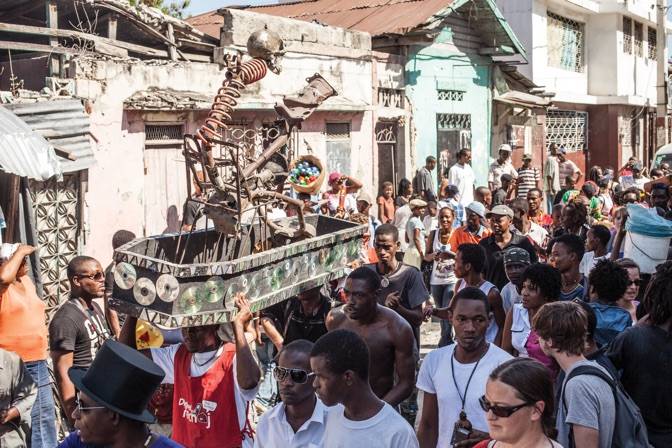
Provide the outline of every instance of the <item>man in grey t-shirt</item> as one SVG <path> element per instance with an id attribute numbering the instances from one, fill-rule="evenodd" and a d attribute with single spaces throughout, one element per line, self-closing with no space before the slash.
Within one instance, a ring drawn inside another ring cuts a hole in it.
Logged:
<path id="1" fill-rule="evenodd" d="M 612 429 L 615 422 L 615 404 L 611 387 L 601 379 L 592 375 L 583 374 L 573 377 L 569 382 L 564 381 L 562 386 L 564 389 L 563 400 L 567 407 L 566 412 L 562 402 L 558 404 L 558 408 L 556 420 L 556 426 L 558 430 L 558 442 L 565 447 L 570 447 L 570 428 L 578 425 L 598 432 L 598 444 L 590 446 L 611 448 L 612 436 Z M 608 371 L 595 362 L 586 360 L 577 362 L 566 371 L 566 379 L 572 371 L 580 366 L 590 366 L 600 369 L 609 375 Z M 588 446 L 575 443 L 576 447 Z"/>
<path id="2" fill-rule="evenodd" d="M 563 382 L 563 391 L 560 401 L 557 405 L 557 415 L 556 424 L 558 431 L 557 441 L 565 448 L 610 448 L 616 419 L 614 396 L 609 384 L 594 375 L 582 374 Z M 541 348 L 549 356 L 555 359 L 568 378 L 572 370 L 581 366 L 590 366 L 600 369 L 609 375 L 607 371 L 596 363 L 587 360 L 584 355 L 587 320 L 586 311 L 578 304 L 569 301 L 549 303 L 540 308 L 536 314 L 532 323 L 538 335 Z"/>
<path id="3" fill-rule="evenodd" d="M 436 201 L 436 191 L 431 173 L 436 167 L 437 162 L 435 156 L 427 156 L 425 166 L 419 169 L 418 170 L 413 180 L 413 187 L 415 194 L 421 195 L 424 200 L 429 201 Z"/>

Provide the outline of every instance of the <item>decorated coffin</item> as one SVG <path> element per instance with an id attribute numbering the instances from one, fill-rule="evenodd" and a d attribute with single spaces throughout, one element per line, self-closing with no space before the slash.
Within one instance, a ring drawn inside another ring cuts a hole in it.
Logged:
<path id="1" fill-rule="evenodd" d="M 235 313 L 234 296 L 239 292 L 246 293 L 254 313 L 306 290 L 344 276 L 347 265 L 358 258 L 361 238 L 367 227 L 355 223 L 320 215 L 306 216 L 306 222 L 316 229 L 316 237 L 254 253 L 264 242 L 269 243 L 266 226 L 256 223 L 245 228 L 241 238 L 230 238 L 213 230 L 205 230 L 137 239 L 115 250 L 114 288 L 110 304 L 116 310 L 168 328 L 208 325 L 229 322 Z"/>

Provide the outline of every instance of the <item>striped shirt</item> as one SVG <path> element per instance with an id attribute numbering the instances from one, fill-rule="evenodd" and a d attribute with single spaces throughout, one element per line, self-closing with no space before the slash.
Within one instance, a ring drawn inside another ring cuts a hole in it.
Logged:
<path id="1" fill-rule="evenodd" d="M 534 167 L 527 168 L 518 168 L 518 193 L 517 197 L 525 199 L 527 198 L 527 195 L 530 189 L 536 188 L 537 184 L 540 180 L 540 174 L 538 168 Z"/>

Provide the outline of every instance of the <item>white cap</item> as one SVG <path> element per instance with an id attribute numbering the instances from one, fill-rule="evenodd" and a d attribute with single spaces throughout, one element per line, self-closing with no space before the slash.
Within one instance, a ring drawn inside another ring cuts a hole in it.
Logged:
<path id="1" fill-rule="evenodd" d="M 10 259 L 14 254 L 19 247 L 19 243 L 2 243 L 0 246 L 0 262 L 6 261 Z"/>
<path id="2" fill-rule="evenodd" d="M 503 151 L 512 152 L 512 149 L 510 145 L 508 144 L 501 144 L 499 147 L 498 151 Z"/>

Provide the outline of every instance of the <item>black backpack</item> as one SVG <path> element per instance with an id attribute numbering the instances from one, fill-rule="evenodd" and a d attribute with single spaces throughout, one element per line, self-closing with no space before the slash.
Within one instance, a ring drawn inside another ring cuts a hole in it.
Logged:
<path id="1" fill-rule="evenodd" d="M 651 447 L 648 440 L 647 430 L 642 416 L 638 407 L 617 382 L 608 374 L 596 367 L 590 366 L 579 366 L 571 371 L 565 382 L 565 386 L 574 376 L 585 375 L 592 375 L 600 378 L 610 386 L 613 392 L 615 407 L 615 421 L 612 438 L 612 448 L 624 448 L 629 447 L 646 448 Z M 570 429 L 570 448 L 575 448 L 573 430 Z M 564 386 L 561 395 L 562 403 L 566 415 L 567 412 L 567 406 L 564 399 Z"/>

